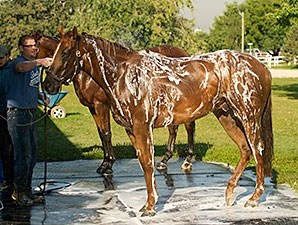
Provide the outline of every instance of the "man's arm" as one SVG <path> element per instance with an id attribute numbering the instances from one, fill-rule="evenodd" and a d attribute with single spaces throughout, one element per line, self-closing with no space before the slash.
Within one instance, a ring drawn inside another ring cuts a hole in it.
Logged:
<path id="1" fill-rule="evenodd" d="M 42 66 L 46 67 L 50 66 L 52 62 L 52 58 L 40 58 L 42 59 L 37 59 L 30 61 L 23 61 L 16 64 L 16 68 L 15 66 L 17 72 L 25 72 L 29 71 L 35 67 L 38 66 Z"/>

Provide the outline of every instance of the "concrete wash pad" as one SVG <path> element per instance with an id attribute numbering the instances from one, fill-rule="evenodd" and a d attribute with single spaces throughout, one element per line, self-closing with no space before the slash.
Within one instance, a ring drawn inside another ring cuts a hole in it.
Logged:
<path id="1" fill-rule="evenodd" d="M 177 225 L 202 224 L 298 224 L 298 196 L 286 185 L 277 187 L 266 178 L 265 193 L 261 197 L 259 206 L 254 208 L 245 208 L 244 204 L 253 192 L 255 185 L 255 174 L 247 169 L 241 179 L 238 186 L 235 190 L 236 200 L 232 207 L 227 207 L 224 199 L 226 184 L 231 174 L 230 169 L 226 166 L 214 163 L 208 163 L 197 161 L 193 163 L 193 171 L 187 175 L 180 170 L 183 159 L 171 159 L 167 173 L 155 172 L 156 181 L 159 198 L 156 207 L 157 214 L 153 217 L 141 217 L 139 210 L 146 202 L 146 190 L 144 178 L 137 159 L 124 159 L 116 161 L 113 168 L 114 176 L 103 178 L 95 172 L 101 160 L 84 160 L 64 162 L 52 162 L 47 165 L 48 172 L 47 181 L 53 181 L 53 186 L 60 184 L 66 188 L 51 191 L 45 195 L 46 203 L 25 208 L 7 206 L 1 211 L 2 217 L 2 224 L 15 224 L 28 224 L 32 225 L 39 224 L 103 224 L 107 225 L 118 224 L 124 225 L 151 224 Z M 37 185 L 43 181 L 43 164 L 41 163 L 36 166 L 33 183 Z M 9 213 L 13 213 L 15 218 L 9 217 Z M 52 183 L 48 183 L 49 189 Z"/>

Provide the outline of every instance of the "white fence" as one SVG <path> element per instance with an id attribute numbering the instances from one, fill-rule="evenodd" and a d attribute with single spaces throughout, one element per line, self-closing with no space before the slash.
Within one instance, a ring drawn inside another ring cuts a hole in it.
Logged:
<path id="1" fill-rule="evenodd" d="M 293 64 L 297 64 L 298 62 L 298 56 L 296 56 L 292 62 L 290 62 L 286 61 L 284 56 L 272 56 L 268 54 L 264 56 L 255 56 L 258 60 L 268 66 L 268 68 L 272 68 L 270 67 L 275 66 L 282 64 L 289 64 L 287 65 Z"/>
<path id="2" fill-rule="evenodd" d="M 283 64 L 288 63 L 284 60 L 284 56 L 275 56 L 268 55 L 264 56 L 260 56 L 256 57 L 259 61 L 267 65 L 269 69 L 270 68 L 273 66 L 276 66 L 280 64 Z"/>

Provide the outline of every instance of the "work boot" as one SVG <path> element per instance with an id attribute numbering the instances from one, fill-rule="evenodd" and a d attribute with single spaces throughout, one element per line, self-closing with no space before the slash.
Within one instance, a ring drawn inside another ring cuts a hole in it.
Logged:
<path id="1" fill-rule="evenodd" d="M 17 205 L 24 206 L 31 206 L 33 205 L 33 201 L 27 196 L 25 192 L 18 192 L 14 191 L 11 197 L 15 201 Z"/>
<path id="2" fill-rule="evenodd" d="M 32 203 L 44 203 L 45 199 L 43 196 L 39 196 L 34 194 L 30 191 L 28 191 L 27 193 L 26 191 L 26 195 L 34 202 Z"/>
<path id="3" fill-rule="evenodd" d="M 13 192 L 13 184 L 7 183 L 5 180 L 2 185 L 2 192 L 9 193 L 10 193 L 10 196 Z"/>

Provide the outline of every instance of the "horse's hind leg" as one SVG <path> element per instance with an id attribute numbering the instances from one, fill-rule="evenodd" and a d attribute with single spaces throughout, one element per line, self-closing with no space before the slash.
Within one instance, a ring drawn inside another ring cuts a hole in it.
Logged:
<path id="1" fill-rule="evenodd" d="M 195 125 L 195 121 L 193 121 L 189 123 L 185 123 L 185 128 L 187 132 L 188 138 L 188 149 L 186 158 L 183 163 L 181 167 L 182 170 L 187 171 L 191 171 L 192 169 L 192 165 L 191 160 L 193 156 L 194 146 L 194 137 Z M 175 126 L 171 126 L 168 128 L 169 132 L 169 136 L 167 148 L 165 154 L 161 160 L 157 165 L 156 168 L 159 170 L 166 170 L 167 168 L 167 164 L 169 159 L 173 156 L 174 148 L 175 143 L 178 130 L 178 126 L 177 125 Z"/>
<path id="2" fill-rule="evenodd" d="M 187 155 L 181 167 L 182 170 L 186 172 L 191 171 L 192 169 L 192 162 L 191 162 L 194 152 L 194 141 L 195 125 L 195 121 L 192 121 L 192 122 L 184 124 L 188 135 L 188 148 Z"/>
<path id="3" fill-rule="evenodd" d="M 264 175 L 264 171 L 263 160 L 261 155 L 257 153 L 256 156 L 257 161 L 256 164 L 256 177 L 257 175 L 256 182 L 256 186 L 255 190 L 253 194 L 245 204 L 245 207 L 251 206 L 252 207 L 258 206 L 258 201 L 260 197 L 263 193 L 265 188 L 264 187 L 264 180 L 265 176 Z"/>
<path id="4" fill-rule="evenodd" d="M 245 206 L 251 206 L 253 207 L 258 205 L 258 201 L 260 197 L 264 191 L 264 180 L 265 176 L 271 176 L 272 170 L 273 148 L 272 120 L 271 113 L 271 95 L 268 95 L 267 101 L 265 109 L 262 116 L 261 127 L 257 127 L 256 131 L 253 135 L 254 137 L 258 137 L 254 143 L 255 150 L 256 170 L 256 186 L 255 191 L 250 199 L 246 202 Z"/>
<path id="5" fill-rule="evenodd" d="M 220 112 L 216 114 L 215 114 L 225 130 L 232 140 L 236 143 L 240 150 L 241 154 L 240 159 L 237 165 L 233 174 L 230 178 L 227 185 L 225 199 L 226 199 L 226 203 L 229 207 L 230 206 L 234 203 L 235 197 L 234 190 L 239 180 L 249 161 L 249 159 L 251 155 L 251 150 L 246 139 L 246 137 L 241 127 L 237 122 L 228 111 L 228 112 Z"/>
<path id="6" fill-rule="evenodd" d="M 170 126 L 168 127 L 169 135 L 167 148 L 165 154 L 162 158 L 160 162 L 156 165 L 156 168 L 159 170 L 166 170 L 167 168 L 167 164 L 169 159 L 173 156 L 174 146 L 178 130 L 178 126 Z"/>

